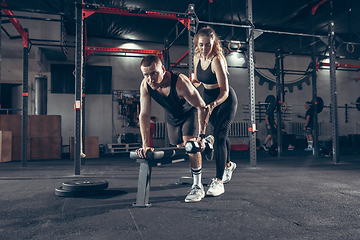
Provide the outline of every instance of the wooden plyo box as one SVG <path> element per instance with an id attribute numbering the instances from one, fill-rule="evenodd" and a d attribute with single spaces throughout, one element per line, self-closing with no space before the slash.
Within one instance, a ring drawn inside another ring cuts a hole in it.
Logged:
<path id="1" fill-rule="evenodd" d="M 11 161 L 12 153 L 12 132 L 10 131 L 0 131 L 0 162 L 6 162 Z"/>
<path id="2" fill-rule="evenodd" d="M 61 159 L 61 137 L 38 137 L 36 138 L 31 138 L 30 141 L 30 159 L 38 159 L 36 160 L 45 159 Z"/>
<path id="3" fill-rule="evenodd" d="M 61 116 L 57 115 L 29 115 L 28 118 L 28 128 L 29 135 L 27 135 L 31 138 L 52 137 L 60 137 L 61 135 Z"/>
<path id="4" fill-rule="evenodd" d="M 27 160 L 36 159 L 61 159 L 61 115 L 28 115 L 27 128 Z M 12 115 L 0 115 L 0 131 L 8 131 L 12 132 L 12 155 L 11 153 L 12 160 L 21 160 L 22 152 L 22 115 L 18 114 Z"/>
<path id="5" fill-rule="evenodd" d="M 84 158 L 99 158 L 99 137 L 85 137 L 85 153 L 86 157 Z M 74 153 L 75 149 L 74 142 L 74 137 L 70 137 L 70 141 L 69 139 L 70 145 L 70 159 L 74 159 Z"/>
<path id="6" fill-rule="evenodd" d="M 14 161 L 21 160 L 22 156 L 22 138 L 20 137 L 14 137 L 13 135 L 12 140 L 12 160 Z M 29 161 L 30 157 L 30 138 L 27 138 L 27 158 Z"/>

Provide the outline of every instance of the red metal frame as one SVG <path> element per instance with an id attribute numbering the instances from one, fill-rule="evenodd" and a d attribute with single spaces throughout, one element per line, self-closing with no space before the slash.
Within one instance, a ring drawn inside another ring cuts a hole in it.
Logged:
<path id="1" fill-rule="evenodd" d="M 159 50 L 155 50 L 137 49 L 130 49 L 116 48 L 104 47 L 100 47 L 86 46 L 85 49 L 85 56 L 86 58 L 94 52 L 97 51 L 109 52 L 128 53 L 150 54 L 154 54 L 158 55 L 162 60 L 163 58 L 163 51 Z"/>
<path id="2" fill-rule="evenodd" d="M 12 17 L 9 17 L 10 22 L 12 23 L 15 28 L 19 33 L 23 40 L 23 47 L 26 48 L 28 47 L 29 40 L 28 39 L 28 33 L 26 32 L 25 31 L 17 19 Z M 5 8 L 2 8 L 3 12 L 7 15 L 14 16 L 13 12 L 12 11 Z M 4 7 L 8 7 L 8 6 L 5 0 L 2 0 L 2 6 Z"/>
<path id="3" fill-rule="evenodd" d="M 172 64 L 171 68 L 175 67 L 177 63 L 178 64 L 180 62 L 188 55 L 189 51 L 188 49 L 174 64 Z"/>
<path id="4" fill-rule="evenodd" d="M 181 22 L 185 26 L 189 29 L 190 27 L 190 18 L 182 18 L 173 13 L 169 13 L 150 11 L 146 11 L 139 13 L 133 13 L 128 9 L 117 8 L 109 7 L 104 7 L 98 6 L 94 9 L 87 8 L 87 6 L 83 4 L 82 14 L 84 19 L 90 16 L 96 12 L 101 13 L 126 15 L 130 16 L 147 17 L 167 19 L 177 20 Z M 158 55 L 163 60 L 163 51 L 159 50 L 130 49 L 99 47 L 87 46 L 87 40 L 86 27 L 85 29 L 85 59 L 87 59 L 93 52 L 97 51 L 112 52 L 129 53 L 150 54 L 154 54 Z M 180 62 L 188 53 L 187 51 L 176 63 Z"/>
<path id="5" fill-rule="evenodd" d="M 100 13 L 115 14 L 126 15 L 131 16 L 146 17 L 159 18 L 177 20 L 179 21 L 189 29 L 190 27 L 190 20 L 189 18 L 185 18 L 177 17 L 177 15 L 173 13 L 156 12 L 152 11 L 145 11 L 142 13 L 133 13 L 128 9 L 117 8 L 107 7 L 103 7 L 97 6 L 96 9 L 88 9 L 84 4 L 83 6 L 83 19 L 88 17 L 94 13 L 96 12 Z"/>
<path id="6" fill-rule="evenodd" d="M 336 63 L 335 65 L 336 67 L 351 68 L 356 68 L 360 69 L 360 65 L 350 64 L 344 64 Z M 328 63 L 317 62 L 316 65 L 316 69 L 318 69 L 322 66 L 330 66 L 330 64 Z"/>
<path id="7" fill-rule="evenodd" d="M 356 68 L 360 70 L 360 65 L 350 64 L 344 64 L 336 63 L 335 65 L 336 67 L 349 68 Z M 328 63 L 317 62 L 316 65 L 316 70 L 317 70 L 322 66 L 330 66 L 330 64 Z M 357 81 L 360 80 L 360 78 L 356 78 L 355 80 Z"/>
<path id="8" fill-rule="evenodd" d="M 326 2 L 328 0 L 324 0 L 320 2 L 312 8 L 312 15 L 315 15 L 315 13 L 318 7 L 322 4 Z"/>

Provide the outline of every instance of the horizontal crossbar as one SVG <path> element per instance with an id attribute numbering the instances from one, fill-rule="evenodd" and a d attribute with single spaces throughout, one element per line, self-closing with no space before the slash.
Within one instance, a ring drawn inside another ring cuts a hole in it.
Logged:
<path id="1" fill-rule="evenodd" d="M 159 159 L 166 158 L 183 157 L 184 155 L 187 156 L 186 152 L 184 148 L 158 148 L 153 151 L 149 151 L 146 153 L 146 157 L 145 160 Z M 135 153 L 137 152 L 133 151 L 131 152 L 130 153 L 130 158 L 135 159 L 142 159 Z"/>

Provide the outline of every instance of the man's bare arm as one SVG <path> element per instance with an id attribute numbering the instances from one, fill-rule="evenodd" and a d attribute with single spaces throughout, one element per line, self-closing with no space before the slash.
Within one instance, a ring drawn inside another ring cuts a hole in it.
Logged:
<path id="1" fill-rule="evenodd" d="M 146 152 L 149 148 L 150 150 L 150 117 L 151 113 L 150 102 L 150 96 L 147 89 L 147 83 L 143 80 L 140 87 L 140 106 L 139 123 L 142 140 L 142 146 L 143 152 Z"/>
<path id="2" fill-rule="evenodd" d="M 194 87 L 186 76 L 181 74 L 177 82 L 177 90 L 179 97 L 183 97 L 188 103 L 197 108 L 198 114 L 199 125 L 200 133 L 205 135 L 206 125 L 209 123 L 205 122 L 207 113 L 208 110 L 205 107 L 206 105 L 204 101 L 199 93 L 195 87 Z"/>

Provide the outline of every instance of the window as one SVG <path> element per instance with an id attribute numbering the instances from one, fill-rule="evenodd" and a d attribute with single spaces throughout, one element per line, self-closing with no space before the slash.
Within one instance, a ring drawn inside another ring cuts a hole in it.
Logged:
<path id="1" fill-rule="evenodd" d="M 85 94 L 111 94 L 112 67 L 108 66 L 102 66 L 86 65 L 84 69 L 85 73 Z M 75 65 L 61 64 L 51 64 L 51 93 L 58 93 L 75 94 L 75 77 L 73 73 L 75 69 Z"/>

